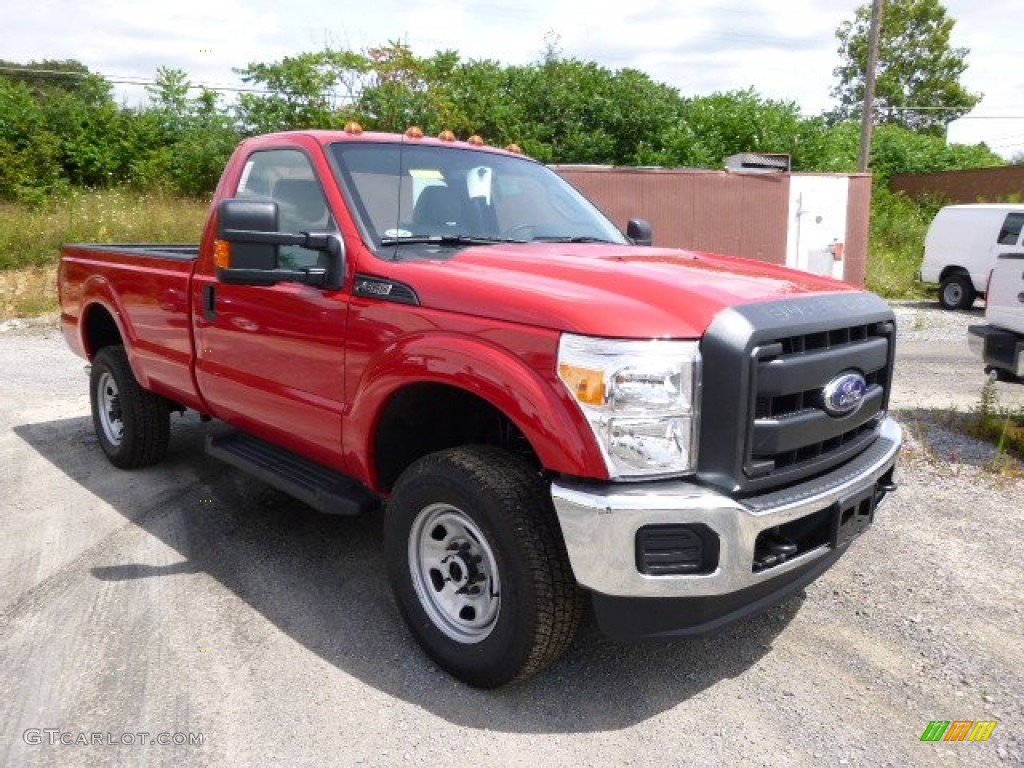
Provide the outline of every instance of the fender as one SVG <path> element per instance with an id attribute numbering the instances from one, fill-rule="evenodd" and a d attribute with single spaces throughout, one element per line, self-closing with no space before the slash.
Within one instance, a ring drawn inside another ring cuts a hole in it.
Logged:
<path id="1" fill-rule="evenodd" d="M 555 376 L 553 368 L 549 377 L 528 366 L 513 351 L 478 337 L 445 333 L 407 337 L 387 346 L 379 356 L 371 360 L 352 397 L 343 433 L 344 458 L 349 471 L 372 488 L 379 490 L 376 469 L 372 464 L 378 422 L 392 396 L 405 387 L 423 383 L 443 384 L 465 390 L 488 402 L 511 420 L 526 438 L 547 470 L 577 476 L 607 479 L 607 471 L 599 449 L 582 414 Z"/>
<path id="2" fill-rule="evenodd" d="M 141 386 L 148 388 L 149 380 L 136 364 L 135 353 L 137 335 L 131 323 L 130 316 L 124 309 L 120 299 L 109 280 L 101 275 L 93 274 L 88 277 L 81 287 L 81 292 L 78 329 L 79 342 L 86 356 L 91 362 L 97 351 L 89 347 L 86 336 L 87 325 L 89 314 L 98 306 L 106 310 L 112 318 L 118 330 L 134 373 Z"/>

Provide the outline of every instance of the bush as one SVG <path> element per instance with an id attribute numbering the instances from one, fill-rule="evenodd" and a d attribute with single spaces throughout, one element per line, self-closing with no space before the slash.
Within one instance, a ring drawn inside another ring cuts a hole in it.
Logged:
<path id="1" fill-rule="evenodd" d="M 937 211 L 944 203 L 940 200 L 931 200 L 924 203 L 918 203 L 901 194 L 895 194 L 882 184 L 876 184 L 872 200 L 867 280 L 867 288 L 888 298 L 922 298 L 929 295 L 927 288 L 915 278 L 923 258 L 925 237 L 929 226 Z"/>

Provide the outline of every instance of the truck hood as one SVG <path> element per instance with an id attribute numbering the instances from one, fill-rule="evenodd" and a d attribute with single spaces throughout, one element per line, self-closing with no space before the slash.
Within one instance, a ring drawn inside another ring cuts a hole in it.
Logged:
<path id="1" fill-rule="evenodd" d="M 396 262 L 393 275 L 413 287 L 425 307 L 595 336 L 630 338 L 696 338 L 702 335 L 714 316 L 726 307 L 801 295 L 855 291 L 849 284 L 757 261 L 688 251 L 599 244 L 534 243 L 466 248 L 445 261 Z"/>

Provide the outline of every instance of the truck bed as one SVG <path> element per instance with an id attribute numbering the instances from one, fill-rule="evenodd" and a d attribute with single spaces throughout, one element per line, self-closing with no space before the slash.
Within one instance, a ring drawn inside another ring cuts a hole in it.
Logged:
<path id="1" fill-rule="evenodd" d="M 58 284 L 61 296 L 62 328 L 71 348 L 80 354 L 92 346 L 89 337 L 103 334 L 104 324 L 113 323 L 126 344 L 135 374 L 143 386 L 190 407 L 200 406 L 200 400 L 191 372 L 194 351 L 191 327 L 191 280 L 200 250 L 198 244 L 124 243 L 109 244 L 75 243 L 62 247 Z M 84 306 L 92 306 L 87 317 L 80 316 Z"/>

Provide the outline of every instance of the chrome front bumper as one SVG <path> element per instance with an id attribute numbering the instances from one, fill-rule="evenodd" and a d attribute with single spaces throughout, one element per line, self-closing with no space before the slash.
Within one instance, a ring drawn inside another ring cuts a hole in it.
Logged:
<path id="1" fill-rule="evenodd" d="M 755 542 L 761 532 L 825 510 L 845 499 L 867 492 L 894 467 L 901 442 L 901 429 L 892 418 L 884 419 L 876 442 L 858 457 L 821 477 L 778 491 L 738 501 L 714 490 L 681 481 L 626 484 L 554 482 L 551 492 L 575 577 L 581 586 L 598 593 L 614 597 L 679 598 L 724 595 L 762 584 L 834 553 L 834 549 L 826 544 L 798 555 L 779 565 L 757 572 L 753 569 Z M 641 527 L 656 524 L 702 524 L 719 536 L 719 566 L 710 574 L 654 576 L 641 573 L 636 566 L 635 536 Z"/>

